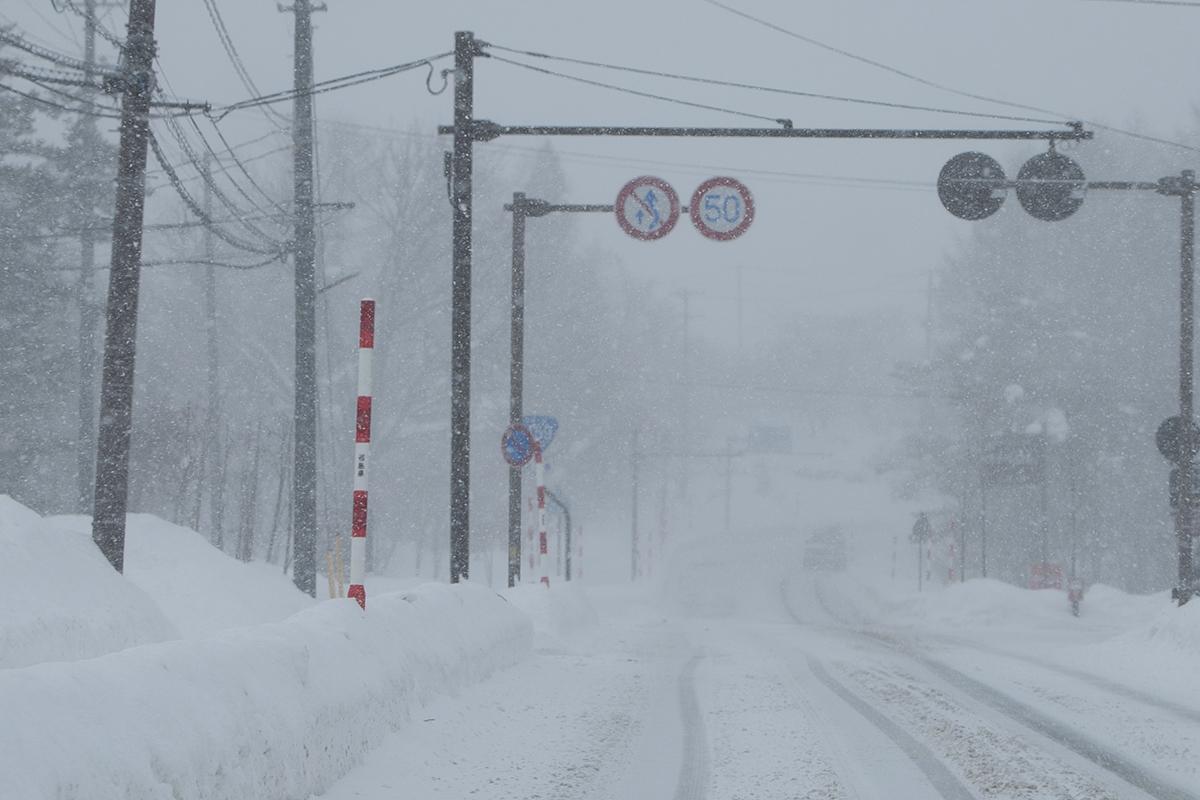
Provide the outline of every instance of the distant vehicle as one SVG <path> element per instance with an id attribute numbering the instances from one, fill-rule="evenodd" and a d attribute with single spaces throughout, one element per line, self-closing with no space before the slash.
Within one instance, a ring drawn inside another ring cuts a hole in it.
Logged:
<path id="1" fill-rule="evenodd" d="M 805 569 L 811 571 L 834 572 L 845 571 L 847 564 L 847 550 L 845 534 L 842 528 L 835 524 L 814 529 L 808 536 L 803 557 L 803 565 Z"/>

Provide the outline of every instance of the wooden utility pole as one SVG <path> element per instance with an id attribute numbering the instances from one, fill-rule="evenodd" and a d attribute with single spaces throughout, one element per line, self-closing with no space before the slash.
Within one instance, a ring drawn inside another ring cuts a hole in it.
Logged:
<path id="1" fill-rule="evenodd" d="M 94 498 L 93 539 L 117 571 L 123 570 L 136 340 L 145 193 L 145 173 L 149 135 L 149 112 L 153 89 L 155 0 L 131 0 L 125 48 L 125 67 L 121 74 L 122 106 L 120 125 L 120 146 L 107 313 Z"/>
<path id="2" fill-rule="evenodd" d="M 296 0 L 291 7 L 282 10 L 294 12 L 294 103 L 293 126 L 294 188 L 294 275 L 295 297 L 294 460 L 293 485 L 294 501 L 293 534 L 295 545 L 293 580 L 297 587 L 313 597 L 316 593 L 317 487 L 317 403 L 315 327 L 316 304 L 313 151 L 313 106 L 312 99 L 313 65 L 311 14 L 326 7 L 316 6 L 309 0 Z"/>

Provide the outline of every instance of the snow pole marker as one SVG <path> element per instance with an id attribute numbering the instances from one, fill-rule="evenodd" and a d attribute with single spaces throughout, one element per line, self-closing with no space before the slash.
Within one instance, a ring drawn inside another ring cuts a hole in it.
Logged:
<path id="1" fill-rule="evenodd" d="M 545 504 L 545 489 L 544 466 L 542 455 L 542 448 L 538 444 L 534 452 L 537 505 L 538 547 L 538 555 L 540 579 L 540 583 L 549 588 L 549 573 L 547 522 Z"/>
<path id="2" fill-rule="evenodd" d="M 375 300 L 363 299 L 360 304 L 360 327 L 358 365 L 358 392 L 356 408 L 356 419 L 350 565 L 350 584 L 347 596 L 355 599 L 364 610 L 366 601 L 364 579 L 366 555 L 368 496 L 368 477 L 372 400 L 371 386 L 374 339 Z"/>

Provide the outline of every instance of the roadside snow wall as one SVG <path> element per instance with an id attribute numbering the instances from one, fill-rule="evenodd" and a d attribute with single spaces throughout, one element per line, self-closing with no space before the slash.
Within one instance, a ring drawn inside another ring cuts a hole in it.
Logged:
<path id="1" fill-rule="evenodd" d="M 115 572 L 87 534 L 77 534 L 48 527 L 39 515 L 5 495 L 0 495 L 0 669 L 22 667 L 41 662 L 86 659 L 127 648 L 177 638 L 177 631 L 150 598 L 141 589 Z M 7 713 L 7 706 L 0 702 L 0 719 Z M 0 773 L 0 795 L 5 786 Z"/>
<path id="2" fill-rule="evenodd" d="M 427 585 L 406 593 L 372 597 L 365 615 L 352 600 L 325 602 L 281 622 L 225 631 L 206 638 L 147 645 L 84 661 L 46 664 L 0 671 L 0 784 L 3 797 L 37 799 L 291 800 L 317 794 L 356 765 L 383 736 L 407 723 L 417 706 L 435 693 L 451 693 L 521 659 L 533 647 L 530 619 L 486 587 Z"/>

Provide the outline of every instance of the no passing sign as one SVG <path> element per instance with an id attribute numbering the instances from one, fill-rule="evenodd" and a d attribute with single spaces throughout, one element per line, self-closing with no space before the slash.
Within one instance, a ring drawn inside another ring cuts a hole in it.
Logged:
<path id="1" fill-rule="evenodd" d="M 680 205 L 678 195 L 670 184 L 659 178 L 651 176 L 643 176 L 629 181 L 619 192 L 614 208 L 618 223 L 627 234 L 639 240 L 650 241 L 662 238 L 674 228 L 680 215 Z"/>

